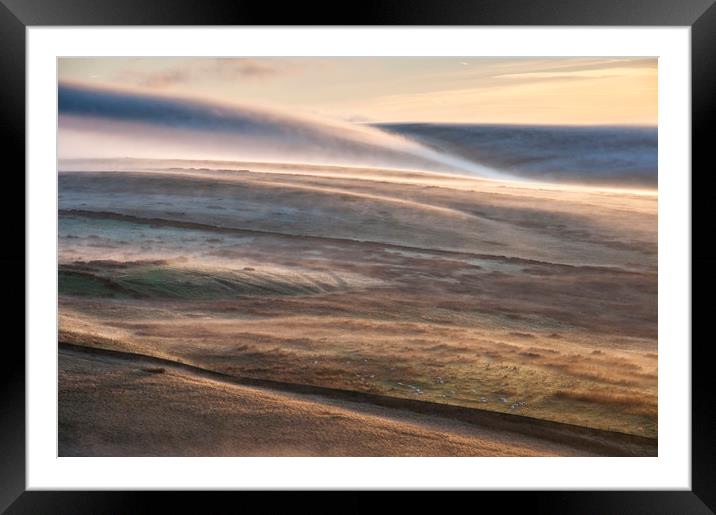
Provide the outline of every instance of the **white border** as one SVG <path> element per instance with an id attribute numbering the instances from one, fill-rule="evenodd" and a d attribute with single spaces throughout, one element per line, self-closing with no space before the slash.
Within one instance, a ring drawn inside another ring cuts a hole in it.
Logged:
<path id="1" fill-rule="evenodd" d="M 660 28 L 243 28 L 60 28 L 32 27 L 27 29 L 27 251 L 27 485 L 29 489 L 80 489 L 382 488 L 575 489 L 690 489 L 691 415 L 690 371 L 690 29 L 682 27 Z M 197 55 L 256 56 L 316 56 L 325 55 L 484 56 L 659 56 L 659 454 L 659 458 L 56 458 L 56 235 L 57 207 L 55 146 L 56 142 L 56 57 L 61 56 Z"/>

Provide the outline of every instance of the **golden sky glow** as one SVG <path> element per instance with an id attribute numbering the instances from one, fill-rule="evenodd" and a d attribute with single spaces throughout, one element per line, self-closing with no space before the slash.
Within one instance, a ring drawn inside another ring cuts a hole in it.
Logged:
<path id="1" fill-rule="evenodd" d="M 277 58 L 61 58 L 58 65 L 59 80 L 170 95 L 182 95 L 298 111 L 352 121 L 385 122 L 521 123 L 528 124 L 613 124 L 657 125 L 657 58 L 477 58 L 473 57 L 305 58 Z"/>

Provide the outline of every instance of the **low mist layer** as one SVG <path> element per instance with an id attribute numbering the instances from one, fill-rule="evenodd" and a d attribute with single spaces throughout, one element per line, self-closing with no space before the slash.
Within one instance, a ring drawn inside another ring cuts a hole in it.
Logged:
<path id="1" fill-rule="evenodd" d="M 365 166 L 453 173 L 488 178 L 648 188 L 655 189 L 657 181 L 657 129 L 641 127 L 567 127 L 445 124 L 357 124 L 313 117 L 256 106 L 241 106 L 170 97 L 105 90 L 62 84 L 59 88 L 60 159 L 105 158 L 143 158 L 248 161 L 343 166 Z"/>
<path id="2" fill-rule="evenodd" d="M 59 116 L 59 159 L 77 158 L 128 157 L 137 158 L 255 160 L 278 162 L 291 162 L 412 168 L 472 174 L 487 177 L 507 177 L 499 172 L 469 160 L 432 149 L 420 143 L 369 126 L 309 117 L 253 106 L 241 106 L 171 97 L 114 91 L 60 84 L 58 94 Z"/>

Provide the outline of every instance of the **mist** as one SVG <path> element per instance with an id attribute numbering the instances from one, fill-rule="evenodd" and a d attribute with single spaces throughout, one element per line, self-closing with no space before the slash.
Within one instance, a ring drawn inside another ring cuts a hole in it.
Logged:
<path id="1" fill-rule="evenodd" d="M 157 159 L 240 160 L 399 168 L 458 173 L 491 178 L 509 178 L 508 174 L 461 157 L 442 152 L 405 137 L 374 127 L 307 116 L 255 106 L 242 106 L 191 99 L 105 90 L 60 83 L 58 91 L 59 121 L 59 159 L 120 158 L 124 157 Z"/>

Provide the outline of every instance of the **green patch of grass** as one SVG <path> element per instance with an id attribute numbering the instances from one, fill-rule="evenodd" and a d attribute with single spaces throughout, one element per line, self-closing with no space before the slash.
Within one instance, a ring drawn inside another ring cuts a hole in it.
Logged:
<path id="1" fill-rule="evenodd" d="M 118 264 L 110 261 L 104 262 L 94 261 L 85 263 L 81 262 L 61 266 L 59 272 L 59 290 L 60 294 L 94 297 L 190 300 L 209 300 L 235 297 L 245 295 L 302 295 L 319 293 L 323 290 L 320 285 L 297 278 L 278 278 L 265 274 L 258 274 L 253 270 L 232 271 L 204 270 L 179 267 L 164 263 L 153 263 L 142 262 Z"/>
<path id="2" fill-rule="evenodd" d="M 99 277 L 90 273 L 60 270 L 58 274 L 58 290 L 60 294 L 69 295 L 95 297 L 132 297 L 132 292 L 123 288 L 107 278 Z"/>

